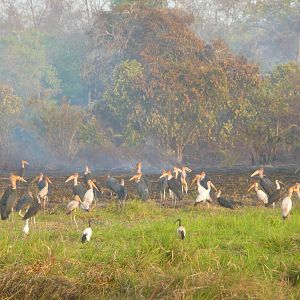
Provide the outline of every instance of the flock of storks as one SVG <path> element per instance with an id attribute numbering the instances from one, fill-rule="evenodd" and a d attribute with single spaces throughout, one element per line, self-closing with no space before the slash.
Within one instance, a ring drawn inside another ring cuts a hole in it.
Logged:
<path id="1" fill-rule="evenodd" d="M 3 193 L 0 203 L 1 220 L 7 220 L 13 211 L 17 211 L 25 222 L 23 230 L 25 234 L 29 234 L 29 219 L 32 219 L 35 224 L 35 215 L 41 210 L 45 208 L 52 182 L 48 177 L 41 173 L 32 181 L 37 183 L 38 192 L 35 197 L 29 187 L 25 193 L 19 198 L 17 191 L 17 182 L 27 182 L 25 179 L 25 168 L 29 163 L 22 159 L 21 166 L 21 170 L 18 175 L 11 173 L 9 178 L 10 183 Z M 198 194 L 194 202 L 194 206 L 204 202 L 208 203 L 212 202 L 211 193 L 212 187 L 216 192 L 216 197 L 219 204 L 224 207 L 230 209 L 234 209 L 234 202 L 221 196 L 221 191 L 217 189 L 205 172 L 203 171 L 195 176 L 190 185 L 188 183 L 188 173 L 193 171 L 186 167 L 179 168 L 175 167 L 171 170 L 163 170 L 162 174 L 159 178 L 159 185 L 161 200 L 166 200 L 167 193 L 171 199 L 173 207 L 176 207 L 176 202 L 183 199 L 188 192 L 190 187 L 196 183 Z M 89 167 L 86 167 L 83 177 L 83 185 L 79 181 L 79 174 L 75 173 L 66 179 L 65 183 L 69 182 L 73 182 L 73 199 L 67 205 L 67 214 L 72 214 L 72 219 L 78 228 L 75 216 L 75 211 L 79 208 L 87 212 L 89 212 L 95 199 L 105 191 L 109 191 L 111 196 L 115 195 L 120 207 L 124 207 L 127 196 L 128 197 L 123 178 L 119 181 L 108 174 L 106 181 L 106 187 L 101 187 L 93 177 Z M 288 188 L 287 193 L 284 198 L 280 191 L 282 182 L 276 180 L 274 184 L 265 174 L 263 168 L 260 168 L 250 175 L 255 180 L 248 190 L 254 189 L 259 200 L 263 202 L 265 206 L 273 206 L 281 200 L 282 216 L 284 220 L 289 216 L 292 206 L 292 194 L 297 193 L 300 200 L 300 183 L 295 183 Z M 145 201 L 149 199 L 151 194 L 152 185 L 147 176 L 142 173 L 142 163 L 136 163 L 135 174 L 128 180 L 134 182 L 138 194 L 141 200 Z M 89 226 L 84 230 L 81 241 L 83 242 L 89 241 L 92 234 L 91 221 L 89 218 Z M 182 226 L 180 218 L 174 223 L 178 222 L 179 226 L 177 230 L 180 239 L 184 239 L 186 235 L 185 228 Z M 23 216 L 22 211 L 25 212 Z"/>

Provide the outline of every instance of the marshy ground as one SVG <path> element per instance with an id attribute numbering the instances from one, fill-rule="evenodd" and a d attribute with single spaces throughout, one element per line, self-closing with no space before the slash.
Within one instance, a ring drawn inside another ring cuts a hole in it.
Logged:
<path id="1" fill-rule="evenodd" d="M 175 209 L 171 208 L 170 201 L 162 203 L 156 199 L 143 203 L 138 200 L 128 200 L 125 210 L 120 210 L 109 196 L 105 196 L 89 214 L 82 211 L 77 212 L 78 230 L 69 216 L 65 216 L 65 206 L 71 198 L 71 186 L 62 183 L 67 176 L 61 175 L 51 176 L 54 184 L 48 209 L 45 214 L 39 212 L 36 225 L 30 224 L 29 236 L 24 237 L 22 231 L 24 224 L 19 216 L 14 215 L 14 222 L 8 221 L 0 223 L 0 294 L 2 299 L 210 299 L 300 299 L 300 205 L 295 196 L 291 219 L 282 221 L 279 204 L 274 210 L 264 207 L 256 200 L 255 193 L 245 193 L 251 182 L 246 175 L 234 175 L 228 176 L 213 174 L 211 177 L 217 187 L 222 189 L 224 195 L 243 204 L 233 211 L 222 208 L 215 203 L 209 207 L 203 205 L 194 210 L 192 206 L 196 190 L 190 195 Z M 92 220 L 93 235 L 89 243 L 81 244 L 80 239 L 82 231 L 87 225 L 89 216 Z M 178 240 L 174 221 L 180 217 L 187 231 L 186 241 Z M 279 179 L 287 183 L 292 183 L 295 177 L 272 173 L 271 179 Z M 129 193 L 134 197 L 134 189 L 127 181 Z M 104 176 L 96 176 L 101 185 L 104 181 Z M 2 180 L 1 190 L 8 183 Z M 158 176 L 151 176 L 152 182 L 156 181 Z M 20 188 L 20 193 L 25 190 L 25 186 Z"/>

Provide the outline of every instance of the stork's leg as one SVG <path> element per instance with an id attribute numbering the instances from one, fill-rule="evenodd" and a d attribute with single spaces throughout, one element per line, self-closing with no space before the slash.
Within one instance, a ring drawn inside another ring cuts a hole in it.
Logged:
<path id="1" fill-rule="evenodd" d="M 13 207 L 11 210 L 11 221 L 14 222 L 13 213 Z"/>
<path id="2" fill-rule="evenodd" d="M 36 220 L 34 215 L 33 218 L 33 223 L 36 224 Z"/>
<path id="3" fill-rule="evenodd" d="M 78 228 L 78 225 L 76 221 L 75 213 L 74 211 L 73 218 L 74 222 L 77 228 Z"/>
<path id="4" fill-rule="evenodd" d="M 272 205 L 273 209 L 275 209 L 275 203 L 274 201 Z"/>
<path id="5" fill-rule="evenodd" d="M 165 202 L 166 198 L 166 190 L 164 188 L 163 193 L 163 199 Z"/>

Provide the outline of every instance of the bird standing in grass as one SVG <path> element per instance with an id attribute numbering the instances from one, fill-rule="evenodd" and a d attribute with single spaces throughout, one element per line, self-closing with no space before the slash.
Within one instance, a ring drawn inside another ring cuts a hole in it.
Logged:
<path id="1" fill-rule="evenodd" d="M 223 197 L 221 197 L 221 190 L 219 190 L 216 197 L 217 197 L 217 200 L 220 205 L 220 206 L 231 209 L 233 210 L 234 208 L 232 201 L 228 199 L 226 199 Z"/>
<path id="2" fill-rule="evenodd" d="M 37 196 L 37 197 L 42 204 L 44 212 L 45 212 L 46 207 L 46 203 L 48 200 L 49 184 L 49 183 L 52 184 L 51 180 L 47 177 L 45 177 L 44 180 L 45 185 L 44 186 L 39 192 Z"/>
<path id="3" fill-rule="evenodd" d="M 88 180 L 87 184 L 89 188 L 85 193 L 83 199 L 83 200 L 80 204 L 81 208 L 87 211 L 89 211 L 91 205 L 94 200 L 95 196 L 94 195 L 94 187 L 97 191 L 98 189 L 97 187 L 91 179 L 89 180 Z"/>
<path id="4" fill-rule="evenodd" d="M 76 195 L 74 197 L 74 200 L 70 201 L 67 206 L 67 210 L 66 214 L 68 215 L 72 213 L 73 213 L 72 219 L 74 222 L 77 228 L 78 228 L 78 225 L 76 221 L 75 214 L 76 210 L 79 206 L 79 205 L 81 202 L 80 196 Z"/>
<path id="5" fill-rule="evenodd" d="M 181 219 L 177 219 L 175 222 L 175 223 L 179 222 L 178 223 L 177 233 L 180 239 L 183 240 L 185 239 L 186 235 L 186 231 L 184 227 L 183 225 L 182 227 Z"/>
<path id="6" fill-rule="evenodd" d="M 133 181 L 135 182 L 137 191 L 141 200 L 145 201 L 149 199 L 149 189 L 146 183 L 141 179 L 142 177 L 142 173 L 138 173 L 129 179 L 129 181 Z"/>
<path id="7" fill-rule="evenodd" d="M 17 201 L 17 181 L 26 182 L 22 177 L 15 175 L 11 173 L 9 178 L 10 180 L 10 184 L 5 191 L 0 201 L 1 220 L 6 220 L 12 212 Z"/>
<path id="8" fill-rule="evenodd" d="M 92 235 L 91 220 L 89 220 L 89 225 L 88 227 L 84 229 L 83 234 L 81 240 L 82 244 L 83 243 L 90 241 Z"/>
<path id="9" fill-rule="evenodd" d="M 26 221 L 25 219 L 25 224 L 23 228 L 23 233 L 26 235 L 28 235 L 29 231 L 29 219 L 27 219 Z"/>
<path id="10" fill-rule="evenodd" d="M 181 189 L 180 183 L 173 177 L 172 172 L 171 170 L 163 172 L 163 174 L 159 177 L 162 178 L 166 177 L 168 185 L 169 191 L 173 192 L 171 194 L 172 200 L 172 204 L 174 208 L 176 207 L 176 203 L 177 199 L 182 200 Z"/>
<path id="11" fill-rule="evenodd" d="M 288 190 L 288 195 L 283 199 L 281 207 L 282 207 L 282 215 L 283 219 L 286 219 L 290 214 L 290 212 L 292 208 L 292 194 L 295 192 L 299 192 L 299 188 L 296 183 L 295 185 L 291 186 Z"/>
<path id="12" fill-rule="evenodd" d="M 35 218 L 35 216 L 41 208 L 41 204 L 39 199 L 37 199 L 37 200 L 33 202 L 33 204 L 29 207 L 22 220 L 27 220 L 33 217 L 34 224 L 36 223 Z"/>
<path id="13" fill-rule="evenodd" d="M 252 189 L 254 188 L 255 191 L 259 200 L 263 202 L 267 207 L 268 203 L 268 195 L 262 190 L 258 188 L 258 182 L 253 183 L 250 187 L 249 186 L 248 192 Z"/>
<path id="14" fill-rule="evenodd" d="M 82 200 L 86 191 L 86 188 L 81 184 L 78 181 L 79 174 L 77 173 L 75 173 L 69 177 L 65 182 L 66 183 L 70 181 L 73 181 L 73 195 L 75 196 L 79 196 L 81 200 Z"/>
<path id="15" fill-rule="evenodd" d="M 29 191 L 22 195 L 22 196 L 18 201 L 16 205 L 16 212 L 18 212 L 21 217 L 23 217 L 22 213 L 22 209 L 27 210 L 33 202 L 34 200 L 33 195 L 31 191 Z"/>

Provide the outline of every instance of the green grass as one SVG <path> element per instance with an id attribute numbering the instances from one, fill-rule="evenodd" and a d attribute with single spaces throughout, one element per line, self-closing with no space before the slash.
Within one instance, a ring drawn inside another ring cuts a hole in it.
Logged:
<path id="1" fill-rule="evenodd" d="M 91 241 L 85 245 L 80 243 L 81 234 L 87 223 L 88 215 L 78 211 L 77 218 L 79 226 L 78 230 L 63 210 L 57 209 L 46 215 L 38 214 L 36 226 L 30 225 L 29 237 L 24 237 L 22 233 L 23 223 L 15 214 L 15 222 L 0 222 L 0 294 L 2 298 L 21 299 L 175 299 L 299 299 L 300 295 L 300 207 L 294 207 L 292 217 L 285 222 L 280 219 L 280 209 L 248 208 L 232 211 L 219 208 L 202 208 L 195 210 L 191 208 L 173 209 L 162 208 L 154 203 L 143 204 L 135 201 L 128 203 L 125 211 L 119 212 L 113 204 L 104 209 L 98 209 L 91 212 L 93 223 L 93 235 Z M 187 231 L 187 238 L 183 242 L 178 239 L 174 222 L 180 216 Z"/>

